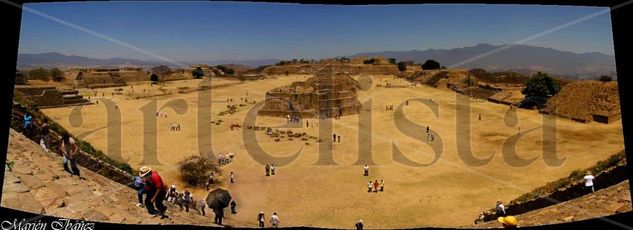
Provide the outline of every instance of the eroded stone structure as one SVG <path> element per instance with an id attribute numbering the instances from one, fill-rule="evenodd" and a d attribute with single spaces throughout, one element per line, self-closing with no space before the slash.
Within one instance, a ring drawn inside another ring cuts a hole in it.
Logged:
<path id="1" fill-rule="evenodd" d="M 37 107 L 54 107 L 74 105 L 85 104 L 91 103 L 86 99 L 83 96 L 79 95 L 77 90 L 69 89 L 58 89 L 54 87 L 42 87 L 16 86 L 14 92 L 16 99 L 30 104 Z"/>
<path id="2" fill-rule="evenodd" d="M 280 87 L 267 92 L 266 97 L 265 105 L 258 111 L 258 115 L 286 117 L 287 115 L 313 118 L 314 117 L 326 118 L 357 114 L 361 109 L 361 105 L 356 96 L 356 92 L 360 87 L 359 83 L 350 76 L 344 73 L 337 72 L 331 65 L 319 71 L 312 77 L 303 82 L 295 82 L 288 86 Z"/>

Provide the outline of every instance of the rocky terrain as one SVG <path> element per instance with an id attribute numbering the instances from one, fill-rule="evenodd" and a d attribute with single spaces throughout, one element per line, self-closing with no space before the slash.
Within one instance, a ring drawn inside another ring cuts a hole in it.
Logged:
<path id="1" fill-rule="evenodd" d="M 134 206 L 137 202 L 136 191 L 86 169 L 80 166 L 80 170 L 85 180 L 81 180 L 75 176 L 73 177 L 63 170 L 61 157 L 54 154 L 45 152 L 42 148 L 11 128 L 7 156 L 8 160 L 14 162 L 12 171 L 5 170 L 1 205 L 5 207 L 45 215 L 99 222 L 106 222 L 132 224 L 175 224 L 212 225 L 213 220 L 212 211 L 206 208 L 206 216 L 199 215 L 197 211 L 191 210 L 187 213 L 172 205 L 168 205 L 167 215 L 171 218 L 161 220 L 157 217 L 151 217 L 144 208 Z"/>
<path id="2" fill-rule="evenodd" d="M 607 115 L 620 113 L 620 105 L 617 82 L 581 81 L 577 81 L 565 85 L 558 94 L 548 100 L 545 111 L 564 117 L 586 120 L 592 120 L 592 114 L 603 114 Z"/>

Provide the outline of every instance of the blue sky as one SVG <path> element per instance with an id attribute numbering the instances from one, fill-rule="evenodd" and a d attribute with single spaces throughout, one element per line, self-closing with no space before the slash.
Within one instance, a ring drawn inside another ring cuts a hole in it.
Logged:
<path id="1" fill-rule="evenodd" d="M 496 45 L 511 43 L 606 9 L 597 7 L 508 5 L 439 5 L 435 4 L 354 6 L 284 4 L 278 3 L 195 2 L 80 2 L 76 3 L 45 3 L 25 4 L 27 8 L 68 22 L 105 35 L 172 60 L 184 61 L 244 60 L 265 59 L 320 58 L 340 56 L 372 51 L 455 48 L 485 43 Z M 25 10 L 23 14 L 19 52 L 24 53 L 56 52 L 98 58 L 120 57 L 152 60 L 156 58 L 59 23 Z M 579 53 L 588 52 L 598 52 L 613 55 L 613 42 L 609 12 L 525 43 Z"/>

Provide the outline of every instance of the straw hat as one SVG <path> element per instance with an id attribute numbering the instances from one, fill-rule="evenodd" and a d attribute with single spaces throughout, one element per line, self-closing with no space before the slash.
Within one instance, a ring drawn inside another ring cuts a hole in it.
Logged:
<path id="1" fill-rule="evenodd" d="M 511 216 L 507 216 L 505 217 L 500 217 L 496 220 L 501 223 L 510 226 L 517 226 L 518 221 L 515 217 Z"/>
<path id="2" fill-rule="evenodd" d="M 69 137 L 69 142 L 72 146 L 73 145 L 76 143 L 74 139 L 75 138 Z"/>
<path id="3" fill-rule="evenodd" d="M 144 166 L 140 168 L 139 173 L 140 176 L 143 177 L 151 172 L 151 168 L 147 166 Z"/>

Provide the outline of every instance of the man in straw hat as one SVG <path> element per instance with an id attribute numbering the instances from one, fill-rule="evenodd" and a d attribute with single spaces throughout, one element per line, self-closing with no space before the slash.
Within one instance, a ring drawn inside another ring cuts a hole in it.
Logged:
<path id="1" fill-rule="evenodd" d="M 161 219 L 169 217 L 165 213 L 167 207 L 163 205 L 163 201 L 165 196 L 166 196 L 167 190 L 159 174 L 154 170 L 147 166 L 142 166 L 139 171 L 139 176 L 143 178 L 146 184 L 145 191 L 147 195 L 145 201 L 145 205 L 149 213 L 155 216 L 161 215 Z"/>
<path id="2" fill-rule="evenodd" d="M 496 205 L 495 212 L 496 210 L 496 215 L 500 217 L 503 217 L 507 215 L 506 212 L 505 208 L 501 200 L 497 200 Z"/>
<path id="3" fill-rule="evenodd" d="M 497 221 L 503 224 L 501 225 L 505 228 L 516 228 L 518 223 L 518 220 L 513 216 L 508 216 L 504 217 L 500 217 L 496 220 L 499 220 Z"/>

